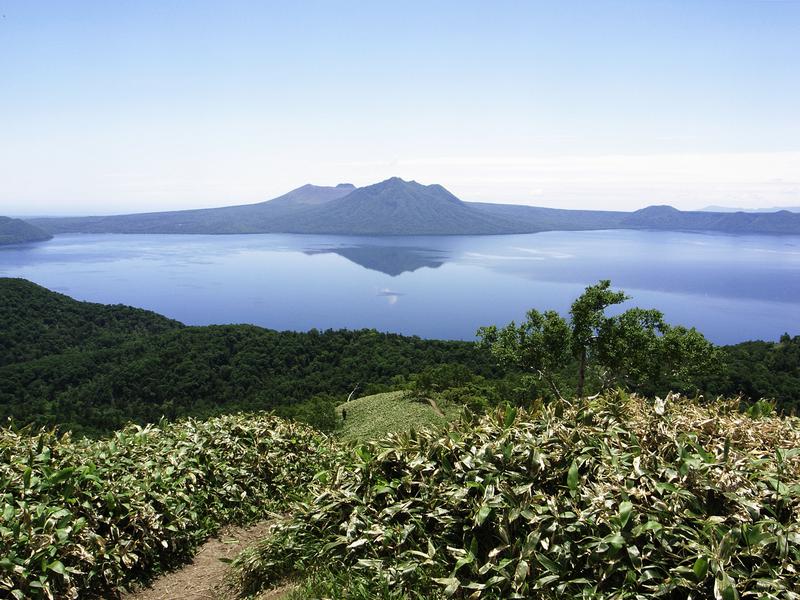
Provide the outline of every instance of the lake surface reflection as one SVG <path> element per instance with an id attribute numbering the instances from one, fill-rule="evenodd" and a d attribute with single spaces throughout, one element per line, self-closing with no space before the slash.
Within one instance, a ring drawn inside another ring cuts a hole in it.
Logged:
<path id="1" fill-rule="evenodd" d="M 276 234 L 229 236 L 131 235 L 61 235 L 46 243 L 0 248 L 0 276 L 25 278 L 81 300 L 127 304 L 150 309 L 189 324 L 250 323 L 276 329 L 373 328 L 427 337 L 472 339 L 477 326 L 523 319 L 527 308 L 568 310 L 570 302 L 588 285 L 606 277 L 634 298 L 628 305 L 660 308 L 670 322 L 695 326 L 716 343 L 732 343 L 750 339 L 776 339 L 783 333 L 800 334 L 800 236 L 738 236 L 711 234 L 628 231 L 592 231 L 500 236 L 404 237 L 379 238 Z"/>

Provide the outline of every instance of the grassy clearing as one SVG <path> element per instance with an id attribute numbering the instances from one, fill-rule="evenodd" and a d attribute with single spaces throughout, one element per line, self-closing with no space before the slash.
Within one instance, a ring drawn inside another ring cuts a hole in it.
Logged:
<path id="1" fill-rule="evenodd" d="M 444 416 L 439 415 L 427 401 L 415 397 L 410 392 L 398 391 L 363 397 L 342 404 L 337 407 L 337 413 L 341 416 L 342 410 L 346 411 L 346 418 L 339 433 L 342 440 L 353 442 L 383 439 L 390 433 L 407 432 L 412 428 L 439 427 L 456 417 L 457 409 L 445 405 L 440 407 Z"/>
<path id="2" fill-rule="evenodd" d="M 115 589 L 135 578 L 150 576 L 191 556 L 199 543 L 224 523 L 242 523 L 264 518 L 269 509 L 279 510 L 305 491 L 315 472 L 331 466 L 325 462 L 328 439 L 310 428 L 262 413 L 214 418 L 206 421 L 188 420 L 159 427 L 130 427 L 103 441 L 76 440 L 49 432 L 33 434 L 0 428 L 0 597 L 25 598 L 59 598 L 112 597 Z"/>
<path id="3" fill-rule="evenodd" d="M 443 430 L 388 434 L 378 441 L 341 451 L 337 467 L 317 481 L 310 500 L 294 505 L 291 516 L 276 525 L 272 535 L 238 560 L 235 571 L 240 589 L 249 593 L 289 576 L 306 576 L 306 598 L 598 598 L 712 598 L 732 600 L 742 597 L 797 600 L 800 557 L 800 419 L 756 418 L 739 413 L 735 402 L 702 406 L 676 397 L 654 402 L 614 395 L 580 403 L 554 403 L 535 414 L 501 410 L 481 418 L 464 418 Z"/>

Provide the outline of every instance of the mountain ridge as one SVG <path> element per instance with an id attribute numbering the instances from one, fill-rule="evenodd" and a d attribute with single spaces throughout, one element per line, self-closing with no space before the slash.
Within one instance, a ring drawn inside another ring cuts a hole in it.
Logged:
<path id="1" fill-rule="evenodd" d="M 318 186 L 307 184 L 271 200 L 250 204 L 212 208 L 102 216 L 74 217 L 52 217 L 29 219 L 33 223 L 51 233 L 174 233 L 201 234 L 228 234 L 278 232 L 270 229 L 269 223 L 288 214 L 296 214 L 308 209 L 317 207 L 348 194 L 356 187 L 351 184 L 340 184 L 336 186 Z"/>
<path id="2" fill-rule="evenodd" d="M 485 214 L 459 199 L 439 184 L 423 185 L 413 181 L 408 182 L 395 177 L 372 185 L 356 189 L 347 195 L 321 207 L 312 214 L 306 212 L 307 221 L 287 227 L 287 232 L 298 233 L 353 234 L 362 235 L 415 235 L 507 233 L 516 232 L 514 223 L 498 216 Z"/>
<path id="3" fill-rule="evenodd" d="M 791 212 L 800 212 L 800 206 L 776 206 L 764 208 L 746 208 L 715 205 L 710 205 L 699 209 L 699 212 L 733 213 L 737 212 L 754 213 L 772 213 L 784 210 Z"/>
<path id="4" fill-rule="evenodd" d="M 666 205 L 649 206 L 633 212 L 588 210 L 574 210 L 463 201 L 439 184 L 426 185 L 393 177 L 382 182 L 362 187 L 346 184 L 327 186 L 304 185 L 274 199 L 258 203 L 215 208 L 92 217 L 37 218 L 29 221 L 50 233 L 156 233 L 215 234 L 282 233 L 349 235 L 477 235 L 518 234 L 557 230 L 640 229 L 682 231 L 716 231 L 730 233 L 800 234 L 800 213 L 785 211 L 766 213 L 682 211 Z"/>

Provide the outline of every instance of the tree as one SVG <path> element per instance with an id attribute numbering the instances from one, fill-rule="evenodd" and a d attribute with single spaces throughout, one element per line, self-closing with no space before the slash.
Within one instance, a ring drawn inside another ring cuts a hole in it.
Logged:
<path id="1" fill-rule="evenodd" d="M 572 332 L 568 322 L 554 311 L 539 312 L 533 309 L 527 313 L 527 321 L 518 327 L 513 321 L 509 325 L 499 330 L 494 326 L 483 327 L 478 330 L 478 336 L 482 338 L 482 343 L 489 346 L 493 354 L 502 364 L 517 366 L 534 372 L 549 385 L 555 394 L 561 398 L 561 394 L 555 380 L 555 372 L 569 360 Z"/>
<path id="2" fill-rule="evenodd" d="M 632 308 L 614 316 L 606 316 L 605 310 L 628 299 L 624 292 L 612 290 L 610 280 L 603 280 L 589 287 L 572 303 L 569 322 L 554 311 L 539 312 L 535 310 L 528 311 L 526 322 L 518 326 L 513 322 L 499 330 L 495 325 L 478 329 L 478 335 L 499 362 L 531 371 L 548 384 L 558 397 L 562 396 L 556 382 L 556 374 L 568 367 L 573 358 L 576 364 L 575 381 L 576 396 L 584 397 L 588 368 L 594 367 L 597 371 L 600 388 L 618 387 L 651 393 L 663 387 L 685 391 L 698 388 L 698 381 L 719 366 L 718 353 L 712 344 L 693 328 L 672 327 L 665 323 L 661 312 L 653 309 Z"/>
<path id="3" fill-rule="evenodd" d="M 688 392 L 696 391 L 702 382 L 706 381 L 711 377 L 717 377 L 724 372 L 722 352 L 711 344 L 703 335 L 694 328 L 688 328 L 681 326 L 667 326 L 660 341 L 658 360 L 660 368 L 658 383 L 662 388 L 666 387 L 673 390 Z"/>
<path id="4" fill-rule="evenodd" d="M 596 337 L 593 341 L 597 364 L 602 365 L 600 375 L 602 387 L 616 386 L 629 389 L 639 387 L 642 382 L 655 378 L 659 369 L 661 337 L 668 328 L 663 319 L 663 315 L 659 311 L 651 309 L 632 308 L 616 316 L 602 318 Z"/>
<path id="5" fill-rule="evenodd" d="M 578 379 L 576 392 L 578 397 L 582 397 L 584 389 L 587 363 L 590 355 L 597 345 L 600 330 L 606 320 L 604 310 L 610 306 L 622 303 L 629 298 L 622 291 L 616 292 L 609 289 L 611 285 L 610 280 L 601 280 L 597 284 L 587 287 L 582 295 L 573 302 L 570 310 L 572 329 L 572 350 L 573 354 L 579 362 Z"/>

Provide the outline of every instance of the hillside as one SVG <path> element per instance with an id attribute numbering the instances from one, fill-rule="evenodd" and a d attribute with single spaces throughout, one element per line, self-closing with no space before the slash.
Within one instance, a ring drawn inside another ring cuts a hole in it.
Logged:
<path id="1" fill-rule="evenodd" d="M 23 243 L 48 240 L 52 238 L 51 234 L 38 227 L 20 219 L 16 219 L 0 216 L 0 245 L 18 244 Z"/>
<path id="2" fill-rule="evenodd" d="M 698 210 L 705 212 L 728 213 L 742 212 L 751 213 L 772 213 L 784 210 L 792 212 L 800 212 L 800 206 L 780 206 L 765 208 L 739 208 L 726 206 L 710 205 Z"/>
<path id="3" fill-rule="evenodd" d="M 403 600 L 458 598 L 573 598 L 592 588 L 596 598 L 795 598 L 800 548 L 800 419 L 741 414 L 735 401 L 703 403 L 675 396 L 651 400 L 614 393 L 583 401 L 560 402 L 529 411 L 501 408 L 479 416 L 464 414 L 445 428 L 409 418 L 407 430 L 345 446 L 308 428 L 260 412 L 140 428 L 131 426 L 101 441 L 77 440 L 47 432 L 22 432 L 0 427 L 0 477 L 4 491 L 0 545 L 0 597 L 35 599 L 116 597 L 124 585 L 147 579 L 189 559 L 205 538 L 226 524 L 269 520 L 262 540 L 235 560 L 229 583 L 238 597 L 277 587 L 286 599 Z"/>
<path id="4" fill-rule="evenodd" d="M 800 413 L 800 335 L 791 336 L 784 334 L 777 343 L 761 341 L 750 341 L 723 348 L 727 369 L 723 380 L 708 382 L 709 389 L 728 395 L 740 394 L 747 398 L 769 398 L 778 400 L 778 406 L 787 412 Z"/>
<path id="5" fill-rule="evenodd" d="M 241 410 L 271 409 L 330 430 L 336 423 L 335 409 L 359 383 L 359 394 L 377 393 L 394 389 L 419 387 L 424 377 L 423 396 L 435 396 L 445 410 L 448 402 L 483 407 L 502 401 L 525 403 L 550 393 L 547 385 L 514 369 L 498 367 L 489 353 L 470 342 L 428 340 L 370 331 L 281 332 L 245 325 L 189 327 L 142 309 L 79 302 L 23 280 L 0 278 L 0 419 L 11 417 L 19 424 L 58 426 L 81 434 L 100 435 L 132 421 L 143 424 L 165 417 L 206 416 Z M 800 336 L 786 336 L 779 342 L 750 342 L 722 348 L 723 369 L 703 386 L 707 396 L 744 394 L 745 399 L 774 398 L 778 408 L 790 412 L 800 407 Z M 567 387 L 573 386 L 574 365 L 567 362 L 559 376 Z"/>
<path id="6" fill-rule="evenodd" d="M 486 203 L 468 203 L 480 211 L 498 218 L 514 222 L 516 227 L 525 230 L 524 232 L 586 230 L 616 229 L 621 228 L 622 219 L 630 213 L 614 211 L 570 210 L 537 207 L 521 205 L 510 205 Z"/>
<path id="7" fill-rule="evenodd" d="M 371 331 L 280 332 L 247 325 L 188 327 L 144 310 L 79 302 L 22 280 L 0 278 L 0 420 L 12 416 L 18 424 L 46 425 L 96 435 L 116 429 L 131 421 L 143 424 L 166 417 L 205 416 L 240 410 L 274 409 L 296 415 L 298 410 L 320 426 L 334 419 L 334 409 L 358 383 L 362 391 L 384 391 L 390 384 L 434 365 L 457 363 L 485 375 L 498 372 L 490 357 L 470 343 L 429 340 Z"/>
<path id="8" fill-rule="evenodd" d="M 515 205 L 464 202 L 440 185 L 424 185 L 394 177 L 382 182 L 359 188 L 346 184 L 330 187 L 306 185 L 272 200 L 255 204 L 206 209 L 99 217 L 45 218 L 31 220 L 38 226 L 52 233 L 175 233 L 198 234 L 285 233 L 360 235 L 475 235 L 529 233 L 553 230 L 652 229 L 738 233 L 800 234 L 800 214 L 783 211 L 775 213 L 741 213 L 685 212 L 666 206 L 652 206 L 633 213 L 608 211 L 568 210 Z"/>
<path id="9" fill-rule="evenodd" d="M 111 306 L 93 303 L 78 302 L 67 296 L 54 292 L 23 279 L 0 278 L 0 363 L 0 367 L 38 359 L 50 355 L 73 351 L 85 351 L 95 348 L 111 347 L 122 340 L 170 331 L 182 327 L 180 323 L 146 310 L 119 305 Z"/>
<path id="10" fill-rule="evenodd" d="M 249 326 L 187 327 L 144 310 L 79 302 L 22 280 L 0 279 L 0 367 L 0 417 L 13 416 L 12 427 L 0 428 L 0 482 L 7 496 L 0 498 L 0 598 L 17 589 L 27 598 L 114 597 L 120 586 L 152 576 L 191 557 L 195 547 L 223 524 L 270 520 L 267 536 L 234 562 L 231 583 L 244 595 L 293 581 L 285 599 L 330 598 L 414 600 L 472 596 L 487 599 L 576 597 L 589 587 L 600 597 L 792 597 L 800 554 L 800 420 L 773 416 L 769 403 L 758 403 L 743 414 L 741 401 L 688 400 L 675 395 L 649 400 L 617 390 L 582 400 L 542 402 L 529 380 L 495 370 L 488 353 L 471 343 L 424 340 L 369 331 L 277 332 Z M 725 381 L 751 373 L 793 394 L 800 390 L 797 356 L 800 338 L 784 336 L 778 344 L 753 342 L 728 349 L 737 369 Z M 330 436 L 255 410 L 266 408 L 301 420 L 333 418 Z M 110 437 L 97 440 L 17 428 L 26 422 Z M 173 422 L 160 419 L 243 411 L 249 414 Z M 109 433 L 129 421 L 157 424 Z M 24 331 L 36 331 L 31 349 L 25 353 Z M 363 397 L 343 402 L 355 385 Z"/>

